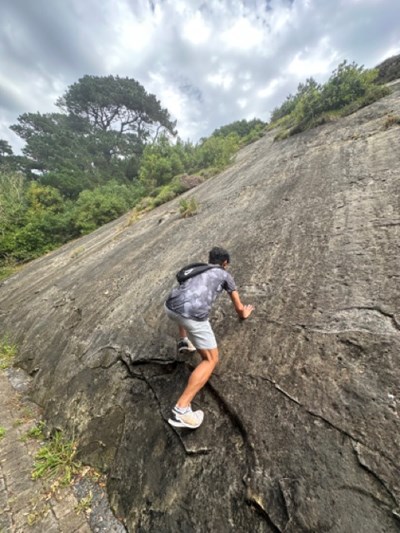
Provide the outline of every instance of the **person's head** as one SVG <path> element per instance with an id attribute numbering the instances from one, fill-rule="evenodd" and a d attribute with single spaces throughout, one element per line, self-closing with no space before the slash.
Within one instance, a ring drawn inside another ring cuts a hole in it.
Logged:
<path id="1" fill-rule="evenodd" d="M 230 258 L 229 254 L 225 249 L 218 247 L 213 247 L 209 253 L 209 261 L 207 261 L 211 264 L 217 264 L 221 266 L 225 266 L 230 263 Z"/>

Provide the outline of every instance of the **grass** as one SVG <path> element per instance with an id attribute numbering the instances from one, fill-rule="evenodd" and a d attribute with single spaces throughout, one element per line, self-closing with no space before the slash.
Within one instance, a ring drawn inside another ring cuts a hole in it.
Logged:
<path id="1" fill-rule="evenodd" d="M 80 500 L 78 504 L 76 505 L 75 510 L 77 514 L 88 511 L 90 508 L 93 500 L 93 496 L 92 491 L 89 491 L 88 495 Z"/>
<path id="2" fill-rule="evenodd" d="M 41 502 L 42 503 L 37 506 L 35 506 L 33 510 L 26 516 L 26 521 L 28 525 L 28 526 L 32 526 L 36 524 L 42 520 L 51 512 L 51 508 L 49 504 L 44 504 Z"/>
<path id="3" fill-rule="evenodd" d="M 384 124 L 384 128 L 387 129 L 392 126 L 395 125 L 400 125 L 400 116 L 394 115 L 388 115 L 386 119 Z"/>
<path id="4" fill-rule="evenodd" d="M 196 215 L 198 211 L 198 205 L 196 199 L 193 197 L 186 199 L 181 199 L 179 203 L 180 211 L 182 218 L 187 218 Z"/>
<path id="5" fill-rule="evenodd" d="M 17 353 L 17 348 L 15 344 L 10 341 L 8 336 L 6 335 L 0 338 L 0 371 L 9 368 L 12 364 L 15 357 Z"/>
<path id="6" fill-rule="evenodd" d="M 6 429 L 4 427 L 0 426 L 0 440 L 4 438 L 6 433 Z"/>
<path id="7" fill-rule="evenodd" d="M 72 251 L 70 255 L 71 259 L 74 259 L 80 255 L 85 251 L 85 247 L 83 246 L 79 246 Z"/>
<path id="8" fill-rule="evenodd" d="M 45 435 L 44 431 L 45 429 L 45 425 L 43 421 L 39 421 L 36 425 L 29 429 L 20 439 L 22 442 L 26 442 L 28 439 L 37 440 L 43 440 L 45 439 Z"/>
<path id="9" fill-rule="evenodd" d="M 64 486 L 70 484 L 75 474 L 79 472 L 81 464 L 76 458 L 76 443 L 72 440 L 67 440 L 60 431 L 56 431 L 50 439 L 38 451 L 35 458 L 34 468 L 32 472 L 32 479 L 47 478 L 57 478 L 60 484 Z"/>
<path id="10" fill-rule="evenodd" d="M 2 265 L 4 266 L 0 266 L 0 282 L 11 276 L 19 270 L 19 267 L 11 265 Z"/>

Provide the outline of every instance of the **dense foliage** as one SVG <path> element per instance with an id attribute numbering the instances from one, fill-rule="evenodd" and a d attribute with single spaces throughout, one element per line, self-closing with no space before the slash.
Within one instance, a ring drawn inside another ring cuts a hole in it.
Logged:
<path id="1" fill-rule="evenodd" d="M 239 137 L 241 145 L 247 144 L 256 140 L 262 136 L 266 125 L 265 123 L 258 119 L 254 119 L 249 121 L 245 120 L 236 121 L 230 124 L 221 127 L 217 129 L 213 132 L 212 136 L 217 136 L 226 137 L 232 134 L 235 134 Z"/>
<path id="2" fill-rule="evenodd" d="M 11 127 L 25 142 L 22 156 L 14 155 L 8 142 L 0 139 L 0 278 L 9 272 L 10 265 L 30 260 L 72 239 L 89 232 L 134 208 L 131 223 L 142 210 L 151 209 L 171 199 L 225 168 L 239 148 L 261 137 L 266 125 L 259 119 L 237 121 L 216 129 L 211 136 L 195 144 L 176 138 L 175 125 L 166 109 L 135 80 L 129 78 L 85 76 L 69 88 L 56 104 L 60 111 L 56 113 L 25 113 L 18 118 L 18 123 Z M 283 138 L 353 111 L 388 93 L 388 88 L 377 84 L 378 70 L 368 70 L 344 61 L 337 68 L 326 83 L 321 85 L 311 78 L 300 84 L 295 95 L 289 95 L 279 108 L 273 111 L 269 128 L 279 128 L 276 138 Z M 389 77 L 397 69 L 398 61 L 390 61 L 378 71 Z M 186 205 L 186 211 L 192 215 L 198 210 Z"/>
<path id="3" fill-rule="evenodd" d="M 289 95 L 280 107 L 272 111 L 270 128 L 277 127 L 281 128 L 276 138 L 281 139 L 331 120 L 338 116 L 346 115 L 376 100 L 389 93 L 389 88 L 375 84 L 378 74 L 377 69 L 367 70 L 360 66 L 343 61 L 333 72 L 328 81 L 324 84 L 320 85 L 312 78 L 307 79 L 305 83 L 299 85 L 296 95 Z"/>
<path id="4" fill-rule="evenodd" d="M 44 184 L 55 186 L 64 195 L 70 198 L 76 198 L 81 191 L 103 185 L 112 179 L 125 183 L 136 179 L 144 146 L 155 139 L 161 131 L 175 136 L 175 123 L 171 121 L 168 111 L 162 108 L 155 96 L 147 93 L 143 87 L 134 79 L 114 77 L 85 76 L 76 83 L 69 87 L 64 96 L 56 102 L 60 113 L 25 113 L 18 118 L 18 123 L 11 127 L 26 143 L 23 149 L 23 168 L 27 176 Z"/>
<path id="5" fill-rule="evenodd" d="M 0 279 L 8 264 L 28 261 L 74 238 L 90 232 L 135 207 L 137 211 L 152 208 L 173 198 L 202 180 L 215 174 L 227 165 L 240 145 L 260 136 L 263 124 L 260 120 L 238 122 L 216 131 L 212 136 L 195 145 L 178 139 L 174 142 L 175 124 L 153 94 L 148 94 L 138 82 L 129 78 L 85 76 L 69 88 L 57 102 L 59 113 L 24 113 L 11 128 L 25 141 L 22 157 L 14 155 L 8 142 L 0 139 Z"/>

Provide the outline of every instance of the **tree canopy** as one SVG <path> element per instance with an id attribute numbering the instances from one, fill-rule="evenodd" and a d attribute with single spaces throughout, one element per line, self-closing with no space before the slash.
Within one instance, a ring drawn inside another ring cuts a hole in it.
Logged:
<path id="1" fill-rule="evenodd" d="M 8 156 L 13 154 L 13 152 L 12 148 L 8 142 L 8 141 L 0 139 L 0 159 L 4 157 L 4 156 Z"/>
<path id="2" fill-rule="evenodd" d="M 81 191 L 104 184 L 112 178 L 124 182 L 137 178 L 139 163 L 145 145 L 155 140 L 161 131 L 174 136 L 175 122 L 171 121 L 168 111 L 162 108 L 155 96 L 147 93 L 143 87 L 134 79 L 114 77 L 85 76 L 71 86 L 57 102 L 60 112 L 43 114 L 39 113 L 25 113 L 18 118 L 18 124 L 11 126 L 12 130 L 25 140 L 23 166 L 27 177 L 56 187 L 64 194 L 75 199 Z M 0 149 L 7 150 L 7 146 L 0 145 Z"/>
<path id="3" fill-rule="evenodd" d="M 146 141 L 150 137 L 155 138 L 160 130 L 165 130 L 174 136 L 176 123 L 171 121 L 168 111 L 162 108 L 159 102 L 153 94 L 149 94 L 140 83 L 133 79 L 110 76 L 104 77 L 86 75 L 77 82 L 70 86 L 65 95 L 57 101 L 57 106 L 70 115 L 87 119 L 94 128 L 104 131 L 114 130 L 120 135 L 128 132 L 135 134 L 140 141 Z"/>

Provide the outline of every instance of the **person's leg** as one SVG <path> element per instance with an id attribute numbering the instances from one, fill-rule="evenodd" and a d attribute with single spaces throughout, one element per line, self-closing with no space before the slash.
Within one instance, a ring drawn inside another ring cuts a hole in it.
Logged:
<path id="1" fill-rule="evenodd" d="M 195 396 L 208 381 L 216 365 L 217 365 L 219 356 L 217 347 L 210 349 L 197 349 L 203 359 L 190 375 L 187 386 L 178 400 L 176 405 L 180 408 L 188 407 Z"/>
<path id="2" fill-rule="evenodd" d="M 178 323 L 180 341 L 179 339 L 178 344 L 178 352 L 180 352 L 187 353 L 185 352 L 194 353 L 196 350 L 196 348 L 189 339 L 187 331 L 184 326 Z"/>

